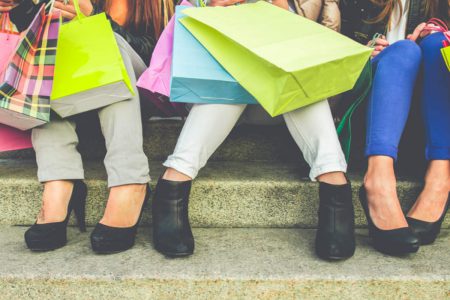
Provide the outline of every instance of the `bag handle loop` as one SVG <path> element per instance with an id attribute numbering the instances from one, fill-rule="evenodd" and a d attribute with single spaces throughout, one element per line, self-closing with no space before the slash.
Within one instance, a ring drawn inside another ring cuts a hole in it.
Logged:
<path id="1" fill-rule="evenodd" d="M 78 20 L 82 20 L 83 19 L 87 17 L 81 12 L 81 9 L 79 5 L 79 1 L 77 0 L 73 0 L 73 3 L 76 13 L 77 16 L 76 16 Z"/>

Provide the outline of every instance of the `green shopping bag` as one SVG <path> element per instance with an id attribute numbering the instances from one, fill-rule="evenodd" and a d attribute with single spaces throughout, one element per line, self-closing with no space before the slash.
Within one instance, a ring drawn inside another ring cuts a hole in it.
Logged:
<path id="1" fill-rule="evenodd" d="M 134 92 L 109 20 L 107 18 L 105 13 L 87 17 L 82 14 L 79 7 L 78 0 L 73 0 L 77 15 L 73 20 L 61 26 L 58 43 L 53 90 L 51 96 L 51 108 L 63 118 L 109 105 L 113 103 L 132 98 Z"/>
<path id="2" fill-rule="evenodd" d="M 442 47 L 441 51 L 445 62 L 449 71 L 450 71 L 450 46 L 448 46 L 443 48 Z"/>
<path id="3" fill-rule="evenodd" d="M 188 17 L 181 19 L 181 23 L 194 35 L 236 80 L 255 97 L 271 116 L 276 116 L 300 108 L 352 89 L 369 57 L 372 50 L 332 30 L 307 19 L 262 1 L 256 3 L 227 7 L 212 7 L 188 9 L 184 11 Z"/>

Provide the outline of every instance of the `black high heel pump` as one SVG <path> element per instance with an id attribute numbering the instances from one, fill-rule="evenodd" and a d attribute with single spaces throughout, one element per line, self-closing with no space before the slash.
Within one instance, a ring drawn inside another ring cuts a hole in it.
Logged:
<path id="1" fill-rule="evenodd" d="M 434 243 L 436 239 L 440 232 L 440 230 L 450 205 L 450 193 L 446 205 L 442 214 L 440 218 L 435 222 L 428 222 L 416 219 L 410 217 L 406 217 L 408 223 L 415 235 L 419 238 L 421 245 L 428 245 Z"/>
<path id="2" fill-rule="evenodd" d="M 376 227 L 371 218 L 368 203 L 366 190 L 363 185 L 360 190 L 360 201 L 365 213 L 368 223 L 369 235 L 371 238 L 375 249 L 385 254 L 395 256 L 401 256 L 417 252 L 419 248 L 419 239 L 415 236 L 410 227 L 406 227 L 390 230 L 383 230 Z"/>
<path id="3" fill-rule="evenodd" d="M 64 221 L 51 223 L 39 224 L 35 224 L 28 229 L 25 233 L 25 241 L 28 248 L 33 251 L 51 251 L 65 246 L 67 242 L 67 225 L 72 211 L 74 211 L 80 231 L 85 232 L 86 231 L 85 218 L 85 209 L 87 194 L 87 186 L 81 181 L 74 181 L 73 191 L 68 206 L 67 215 Z"/>
<path id="4" fill-rule="evenodd" d="M 133 247 L 135 243 L 135 240 L 139 224 L 142 217 L 143 210 L 147 203 L 151 192 L 150 188 L 147 184 L 147 187 L 145 197 L 138 220 L 134 226 L 125 228 L 113 227 L 98 223 L 95 228 L 91 235 L 91 245 L 93 251 L 99 254 L 110 254 L 125 251 Z"/>

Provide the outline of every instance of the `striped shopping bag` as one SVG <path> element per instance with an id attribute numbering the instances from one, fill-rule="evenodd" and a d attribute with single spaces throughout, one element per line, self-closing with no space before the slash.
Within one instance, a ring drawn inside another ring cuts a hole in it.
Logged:
<path id="1" fill-rule="evenodd" d="M 0 51 L 0 80 L 2 79 L 2 75 L 9 62 L 9 61 L 17 46 L 20 38 L 19 33 L 14 30 L 12 22 L 10 20 L 9 13 L 0 14 L 0 46 L 1 44 Z"/>
<path id="2" fill-rule="evenodd" d="M 23 130 L 27 130 L 44 124 L 48 122 L 50 118 L 50 95 L 52 90 L 58 34 L 61 22 L 60 13 L 56 12 L 46 13 L 45 5 L 43 5 L 20 41 L 16 51 L 11 60 L 6 70 L 3 82 L 0 82 L 0 123 Z"/>

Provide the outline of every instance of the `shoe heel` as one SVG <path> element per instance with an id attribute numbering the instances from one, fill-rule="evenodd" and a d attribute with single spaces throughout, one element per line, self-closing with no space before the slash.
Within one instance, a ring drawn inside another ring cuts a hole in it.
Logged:
<path id="1" fill-rule="evenodd" d="M 75 203 L 73 208 L 74 212 L 77 222 L 78 227 L 81 233 L 82 232 L 86 232 L 86 222 L 85 217 L 86 219 L 86 213 L 85 208 L 86 210 L 86 204 L 87 192 L 86 192 L 84 197 L 81 197 L 77 203 Z"/>

